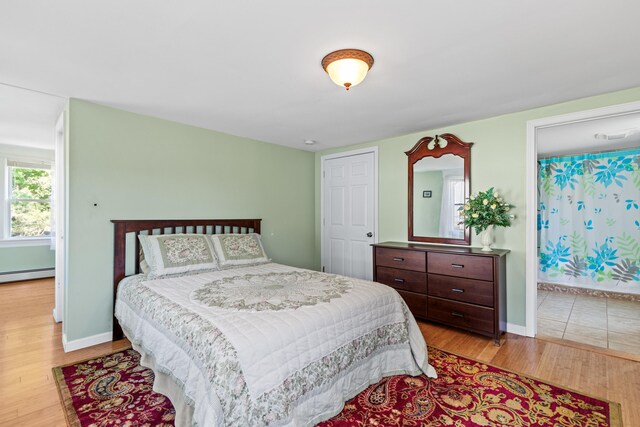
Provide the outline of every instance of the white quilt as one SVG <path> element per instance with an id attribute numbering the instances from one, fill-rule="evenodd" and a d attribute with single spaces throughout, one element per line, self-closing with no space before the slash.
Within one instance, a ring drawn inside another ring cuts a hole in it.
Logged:
<path id="1" fill-rule="evenodd" d="M 132 276 L 122 281 L 119 287 L 115 313 L 128 338 L 153 361 L 154 369 L 171 377 L 184 393 L 186 402 L 192 406 L 193 418 L 189 424 L 203 426 L 311 426 L 338 413 L 344 402 L 384 376 L 407 373 L 415 376 L 422 372 L 435 378 L 435 370 L 428 364 L 426 344 L 413 317 L 397 292 L 381 284 L 269 263 L 263 265 L 146 281 L 144 276 Z"/>

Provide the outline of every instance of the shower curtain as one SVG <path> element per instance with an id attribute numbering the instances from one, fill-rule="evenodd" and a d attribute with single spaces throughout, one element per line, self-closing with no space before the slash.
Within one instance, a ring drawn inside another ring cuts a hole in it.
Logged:
<path id="1" fill-rule="evenodd" d="M 640 148 L 621 151 L 551 158 L 539 160 L 538 171 L 538 188 L 539 204 L 538 211 L 539 281 L 623 292 L 640 293 Z"/>

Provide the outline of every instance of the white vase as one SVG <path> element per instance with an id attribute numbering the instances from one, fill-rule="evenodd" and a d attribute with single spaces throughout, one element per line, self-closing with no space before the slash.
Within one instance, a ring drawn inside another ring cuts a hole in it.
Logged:
<path id="1" fill-rule="evenodd" d="M 489 225 L 481 234 L 481 237 L 482 251 L 492 251 L 491 244 L 492 246 L 493 240 L 493 225 Z"/>

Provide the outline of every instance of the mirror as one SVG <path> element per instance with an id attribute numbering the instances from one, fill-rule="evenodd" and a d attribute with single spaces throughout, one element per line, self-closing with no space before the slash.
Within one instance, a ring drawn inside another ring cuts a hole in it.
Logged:
<path id="1" fill-rule="evenodd" d="M 458 209 L 470 195 L 470 150 L 473 143 L 464 142 L 452 134 L 444 134 L 420 139 L 413 149 L 407 152 L 408 160 L 408 229 L 409 241 L 414 241 L 466 245 L 470 245 L 470 230 L 462 225 Z"/>

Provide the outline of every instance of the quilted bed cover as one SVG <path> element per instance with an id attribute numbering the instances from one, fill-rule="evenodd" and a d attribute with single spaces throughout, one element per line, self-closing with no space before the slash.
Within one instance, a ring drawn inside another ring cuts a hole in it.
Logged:
<path id="1" fill-rule="evenodd" d="M 127 277 L 119 285 L 115 311 L 116 316 L 133 346 L 142 353 L 143 364 L 153 368 L 157 375 L 155 388 L 162 392 L 158 375 L 171 380 L 188 410 L 184 411 L 177 405 L 177 424 L 201 426 L 311 426 L 340 412 L 344 402 L 384 376 L 402 374 L 436 376 L 435 370 L 428 364 L 426 344 L 420 330 L 401 297 L 389 287 L 373 282 L 299 269 L 274 263 L 152 280 L 142 275 Z"/>

